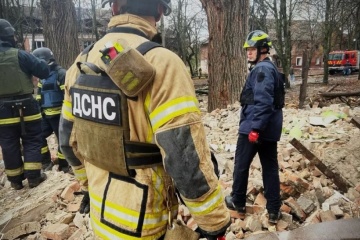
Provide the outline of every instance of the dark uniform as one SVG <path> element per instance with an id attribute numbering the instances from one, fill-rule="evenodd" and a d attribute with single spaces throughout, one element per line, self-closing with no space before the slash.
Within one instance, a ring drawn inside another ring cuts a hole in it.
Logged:
<path id="1" fill-rule="evenodd" d="M 261 162 L 264 188 L 264 195 L 267 201 L 266 207 L 269 214 L 269 222 L 276 223 L 281 216 L 280 209 L 281 204 L 280 197 L 280 192 L 279 171 L 277 157 L 277 143 L 280 139 L 281 134 L 283 117 L 282 108 L 284 105 L 284 75 L 279 73 L 275 65 L 266 57 L 272 44 L 267 34 L 261 31 L 257 30 L 250 33 L 245 43 L 244 48 L 248 48 L 257 49 L 256 61 L 248 60 L 254 65 L 249 74 L 242 91 L 240 101 L 242 105 L 239 128 L 239 133 L 235 155 L 234 178 L 231 196 L 226 196 L 226 203 L 229 209 L 237 210 L 243 217 L 245 214 L 246 196 L 250 165 L 255 155 L 258 154 Z"/>
<path id="2" fill-rule="evenodd" d="M 50 74 L 48 78 L 40 80 L 38 84 L 38 92 L 36 98 L 40 105 L 42 116 L 42 147 L 41 151 L 42 155 L 42 166 L 45 171 L 50 170 L 53 165 L 47 141 L 47 138 L 54 132 L 59 143 L 59 124 L 62 104 L 64 97 L 64 86 L 66 70 L 57 64 L 54 58 L 52 51 L 48 48 L 37 48 L 33 53 L 35 56 L 44 60 L 50 65 Z M 59 162 L 59 170 L 61 171 L 68 172 L 69 168 L 68 163 L 65 158 L 60 149 L 60 145 L 59 144 L 57 155 Z"/>
<path id="3" fill-rule="evenodd" d="M 23 187 L 22 180 L 27 178 L 29 183 L 29 187 L 35 187 L 41 182 L 46 179 L 46 175 L 41 174 L 41 146 L 42 142 L 41 135 L 41 117 L 40 110 L 36 101 L 33 97 L 33 89 L 32 76 L 43 78 L 47 77 L 49 73 L 48 65 L 43 61 L 24 51 L 15 49 L 14 30 L 8 21 L 0 18 L 0 118 L 0 144 L 2 151 L 5 164 L 5 171 L 12 187 L 18 190 Z M 21 150 L 21 142 L 23 147 L 23 160 Z"/>

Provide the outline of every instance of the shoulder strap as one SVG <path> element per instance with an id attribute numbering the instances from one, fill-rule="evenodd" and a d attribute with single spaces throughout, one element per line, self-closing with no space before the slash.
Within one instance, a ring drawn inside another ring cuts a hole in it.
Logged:
<path id="1" fill-rule="evenodd" d="M 161 47 L 163 46 L 159 44 L 151 41 L 147 41 L 139 45 L 136 49 L 143 55 L 144 55 L 149 51 L 153 49 L 154 48 Z"/>
<path id="2" fill-rule="evenodd" d="M 261 66 L 261 63 L 268 64 L 266 63 L 271 64 L 278 72 L 277 66 L 270 60 L 264 60 L 259 63 Z"/>

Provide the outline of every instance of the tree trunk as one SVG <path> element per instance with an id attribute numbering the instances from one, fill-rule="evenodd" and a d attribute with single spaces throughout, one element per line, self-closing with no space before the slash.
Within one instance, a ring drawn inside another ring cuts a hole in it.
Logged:
<path id="1" fill-rule="evenodd" d="M 70 67 L 74 60 L 80 52 L 78 37 L 77 24 L 75 9 L 74 5 L 72 0 L 40 0 L 40 4 L 43 18 L 44 37 L 47 48 L 48 47 L 52 50 L 57 61 L 61 65 L 65 68 Z"/>
<path id="2" fill-rule="evenodd" d="M 242 49 L 247 33 L 249 0 L 200 0 L 206 12 L 208 21 L 209 35 L 208 61 L 209 83 L 208 112 L 218 108 L 226 108 L 227 105 L 239 101 L 241 90 L 246 79 L 247 70 L 246 57 L 246 52 Z"/>
<path id="3" fill-rule="evenodd" d="M 309 70 L 309 59 L 308 61 L 309 55 L 309 51 L 308 49 L 303 51 L 303 60 L 302 73 L 301 75 L 302 79 L 302 83 L 300 87 L 299 102 L 299 109 L 303 108 L 306 97 L 307 91 L 308 72 Z"/>

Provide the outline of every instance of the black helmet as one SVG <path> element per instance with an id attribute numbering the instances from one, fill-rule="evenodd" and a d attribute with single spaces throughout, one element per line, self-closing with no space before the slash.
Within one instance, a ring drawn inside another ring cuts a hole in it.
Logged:
<path id="1" fill-rule="evenodd" d="M 53 53 L 50 49 L 45 47 L 40 47 L 42 48 L 38 48 L 33 51 L 32 54 L 36 57 L 44 60 L 49 64 L 53 62 L 55 62 L 54 54 Z"/>
<path id="2" fill-rule="evenodd" d="M 268 49 L 272 47 L 272 43 L 268 35 L 264 32 L 260 30 L 256 30 L 249 33 L 244 44 L 243 48 L 253 47 L 262 48 L 260 47 L 265 47 Z"/>
<path id="3" fill-rule="evenodd" d="M 149 1 L 154 1 L 152 2 L 156 3 L 160 2 L 165 8 L 165 10 L 164 15 L 167 16 L 171 13 L 172 9 L 171 11 L 171 0 L 146 0 Z M 103 7 L 108 3 L 110 3 L 114 1 L 115 0 L 102 0 L 101 5 L 102 3 L 102 7 Z M 130 0 L 128 1 L 132 1 L 134 0 Z"/>
<path id="4" fill-rule="evenodd" d="M 12 26 L 8 21 L 4 19 L 0 19 L 0 37 L 10 37 L 14 36 L 15 30 Z"/>

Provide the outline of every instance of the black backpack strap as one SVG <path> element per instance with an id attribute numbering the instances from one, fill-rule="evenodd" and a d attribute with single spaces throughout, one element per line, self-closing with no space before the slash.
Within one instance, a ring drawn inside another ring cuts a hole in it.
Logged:
<path id="1" fill-rule="evenodd" d="M 149 37 L 143 32 L 137 29 L 128 27 L 115 27 L 110 29 L 106 32 L 109 33 L 126 33 L 135 34 L 139 36 L 143 37 L 147 39 L 149 39 Z"/>
<path id="2" fill-rule="evenodd" d="M 154 48 L 161 47 L 163 46 L 159 44 L 151 41 L 147 41 L 139 45 L 136 49 L 143 55 L 144 55 L 149 51 L 153 49 Z"/>

